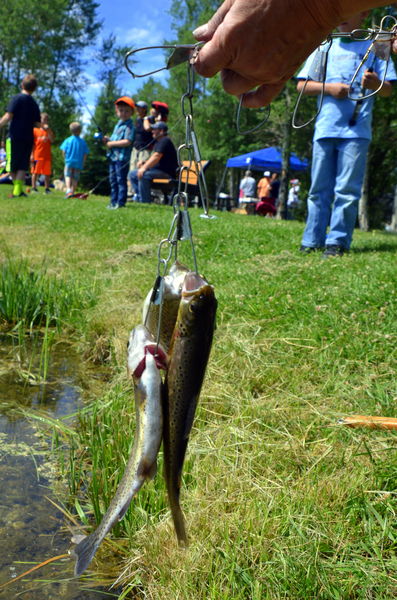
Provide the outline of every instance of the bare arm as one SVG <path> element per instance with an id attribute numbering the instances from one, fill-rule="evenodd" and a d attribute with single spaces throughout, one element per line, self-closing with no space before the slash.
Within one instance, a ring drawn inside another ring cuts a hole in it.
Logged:
<path id="1" fill-rule="evenodd" d="M 104 142 L 107 148 L 119 148 L 128 147 L 132 144 L 131 140 L 127 139 L 125 139 L 114 141 L 107 140 L 105 141 Z"/>
<path id="2" fill-rule="evenodd" d="M 144 162 L 144 163 L 138 170 L 138 178 L 141 178 L 146 170 L 152 168 L 158 164 L 164 154 L 157 152 L 153 152 L 153 153 L 149 158 L 148 160 Z"/>
<path id="3" fill-rule="evenodd" d="M 8 112 L 6 112 L 0 120 L 0 128 L 4 127 L 4 126 L 12 120 L 13 116 L 13 114 Z"/>
<path id="4" fill-rule="evenodd" d="M 336 82 L 337 83 L 325 83 L 324 88 L 324 94 L 332 96 L 337 99 L 347 98 L 349 89 L 349 84 L 340 83 Z M 307 81 L 303 94 L 310 96 L 316 96 L 322 94 L 323 84 L 320 82 L 310 80 Z M 297 89 L 299 92 L 303 89 L 305 82 L 304 80 L 300 80 L 297 85 Z"/>

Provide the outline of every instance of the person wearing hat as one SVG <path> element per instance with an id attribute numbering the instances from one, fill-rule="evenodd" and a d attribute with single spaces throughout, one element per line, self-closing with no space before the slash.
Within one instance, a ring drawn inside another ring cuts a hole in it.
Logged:
<path id="1" fill-rule="evenodd" d="M 147 110 L 148 106 L 146 102 L 139 100 L 135 105 L 136 107 L 137 117 L 134 124 L 135 128 L 135 136 L 132 148 L 129 169 L 130 172 L 138 168 L 138 162 L 145 162 L 150 156 L 153 143 L 153 138 L 151 130 L 151 124 L 149 123 L 145 127 L 145 118 L 147 114 Z M 128 179 L 129 188 L 131 186 L 130 179 Z"/>
<path id="2" fill-rule="evenodd" d="M 178 168 L 177 153 L 174 144 L 168 136 L 168 127 L 166 123 L 162 121 L 158 121 L 152 127 L 152 135 L 154 140 L 153 151 L 148 160 L 138 163 L 138 168 L 130 173 L 130 179 L 133 186 L 139 202 L 146 203 L 151 203 L 150 185 L 153 179 L 174 179 Z"/>
<path id="3" fill-rule="evenodd" d="M 154 110 L 153 114 L 155 122 L 156 121 L 158 121 L 167 122 L 168 118 L 169 111 L 169 107 L 167 103 L 158 101 L 154 101 L 150 104 Z"/>
<path id="4" fill-rule="evenodd" d="M 131 118 L 135 108 L 135 104 L 132 98 L 127 96 L 123 96 L 115 101 L 115 110 L 118 120 L 110 137 L 106 136 L 103 137 L 103 142 L 108 150 L 107 155 L 109 162 L 109 180 L 111 191 L 110 203 L 107 208 L 112 209 L 124 208 L 127 200 L 127 181 L 132 145 L 134 140 L 135 130 L 134 125 Z"/>

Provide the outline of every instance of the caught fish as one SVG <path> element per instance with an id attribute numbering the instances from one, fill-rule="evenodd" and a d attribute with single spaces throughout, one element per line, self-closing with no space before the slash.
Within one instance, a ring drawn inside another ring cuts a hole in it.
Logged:
<path id="1" fill-rule="evenodd" d="M 215 324 L 217 301 L 214 294 L 214 289 L 206 280 L 196 273 L 189 271 L 184 280 L 180 304 L 169 353 L 169 364 L 164 385 L 164 438 L 163 436 L 165 478 L 171 511 L 179 544 L 187 546 L 187 538 L 183 514 L 180 505 L 180 493 L 182 469 L 191 428 L 210 352 Z"/>
<path id="2" fill-rule="evenodd" d="M 186 266 L 176 261 L 171 268 L 168 275 L 163 278 L 163 297 L 161 313 L 161 321 L 159 341 L 163 348 L 168 352 L 169 347 L 177 316 L 181 295 L 183 282 L 189 270 Z M 160 315 L 160 306 L 151 302 L 153 290 L 150 290 L 144 302 L 142 321 L 157 340 L 158 326 Z"/>
<path id="3" fill-rule="evenodd" d="M 140 325 L 132 330 L 129 340 L 127 366 L 129 375 L 133 377 L 134 384 L 136 415 L 136 429 L 134 445 L 123 475 L 114 497 L 100 524 L 94 532 L 81 540 L 73 550 L 76 559 L 75 574 L 79 575 L 87 568 L 104 538 L 116 522 L 123 518 L 133 497 L 137 494 L 144 482 L 154 477 L 157 466 L 156 461 L 162 437 L 163 420 L 161 403 L 162 383 L 160 369 L 166 369 L 166 356 L 161 347 L 156 344 L 153 337 L 144 325 Z"/>

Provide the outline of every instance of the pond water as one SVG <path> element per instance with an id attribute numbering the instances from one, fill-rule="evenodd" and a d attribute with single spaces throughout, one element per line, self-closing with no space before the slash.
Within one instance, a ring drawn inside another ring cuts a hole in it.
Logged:
<path id="1" fill-rule="evenodd" d="M 9 600 L 19 598 L 31 600 L 96 600 L 117 598 L 121 590 L 111 590 L 99 586 L 90 578 L 73 578 L 74 561 L 69 557 L 50 564 L 2 589 L 1 585 L 43 561 L 68 552 L 71 545 L 67 519 L 50 501 L 60 502 L 53 490 L 52 483 L 56 478 L 56 465 L 50 451 L 49 440 L 45 438 L 39 424 L 22 414 L 20 408 L 54 418 L 73 414 L 82 404 L 82 391 L 79 385 L 79 362 L 67 346 L 56 345 L 52 351 L 46 383 L 41 383 L 20 366 L 27 361 L 20 358 L 20 351 L 10 336 L 0 336 L 0 568 L 0 598 Z M 29 371 L 35 372 L 35 368 L 30 364 Z"/>

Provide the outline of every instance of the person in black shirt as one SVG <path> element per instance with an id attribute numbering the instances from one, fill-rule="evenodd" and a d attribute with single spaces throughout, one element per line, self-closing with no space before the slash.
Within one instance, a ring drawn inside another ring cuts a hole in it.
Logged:
<path id="1" fill-rule="evenodd" d="M 135 135 L 130 163 L 130 171 L 136 170 L 139 161 L 145 161 L 149 158 L 153 144 L 153 138 L 151 128 L 152 123 L 145 121 L 145 119 L 147 112 L 147 103 L 143 101 L 138 101 L 135 105 L 138 115 L 134 122 L 135 130 Z"/>
<path id="2" fill-rule="evenodd" d="M 154 140 L 153 152 L 149 159 L 143 162 L 138 163 L 138 168 L 130 173 L 130 178 L 136 193 L 138 197 L 138 201 L 144 203 L 151 203 L 150 189 L 151 181 L 156 178 L 163 179 L 175 179 L 178 166 L 177 153 L 174 144 L 168 136 L 168 128 L 166 123 L 159 121 L 152 126 L 152 133 Z"/>
<path id="3" fill-rule="evenodd" d="M 34 75 L 28 75 L 23 78 L 21 93 L 16 95 L 10 100 L 6 112 L 0 120 L 0 128 L 9 123 L 9 135 L 11 142 L 11 176 L 14 184 L 12 197 L 17 197 L 26 196 L 23 189 L 26 171 L 29 169 L 30 159 L 33 143 L 33 127 L 40 127 L 41 121 L 41 117 L 39 108 L 36 102 L 31 96 L 37 87 L 37 81 Z"/>

